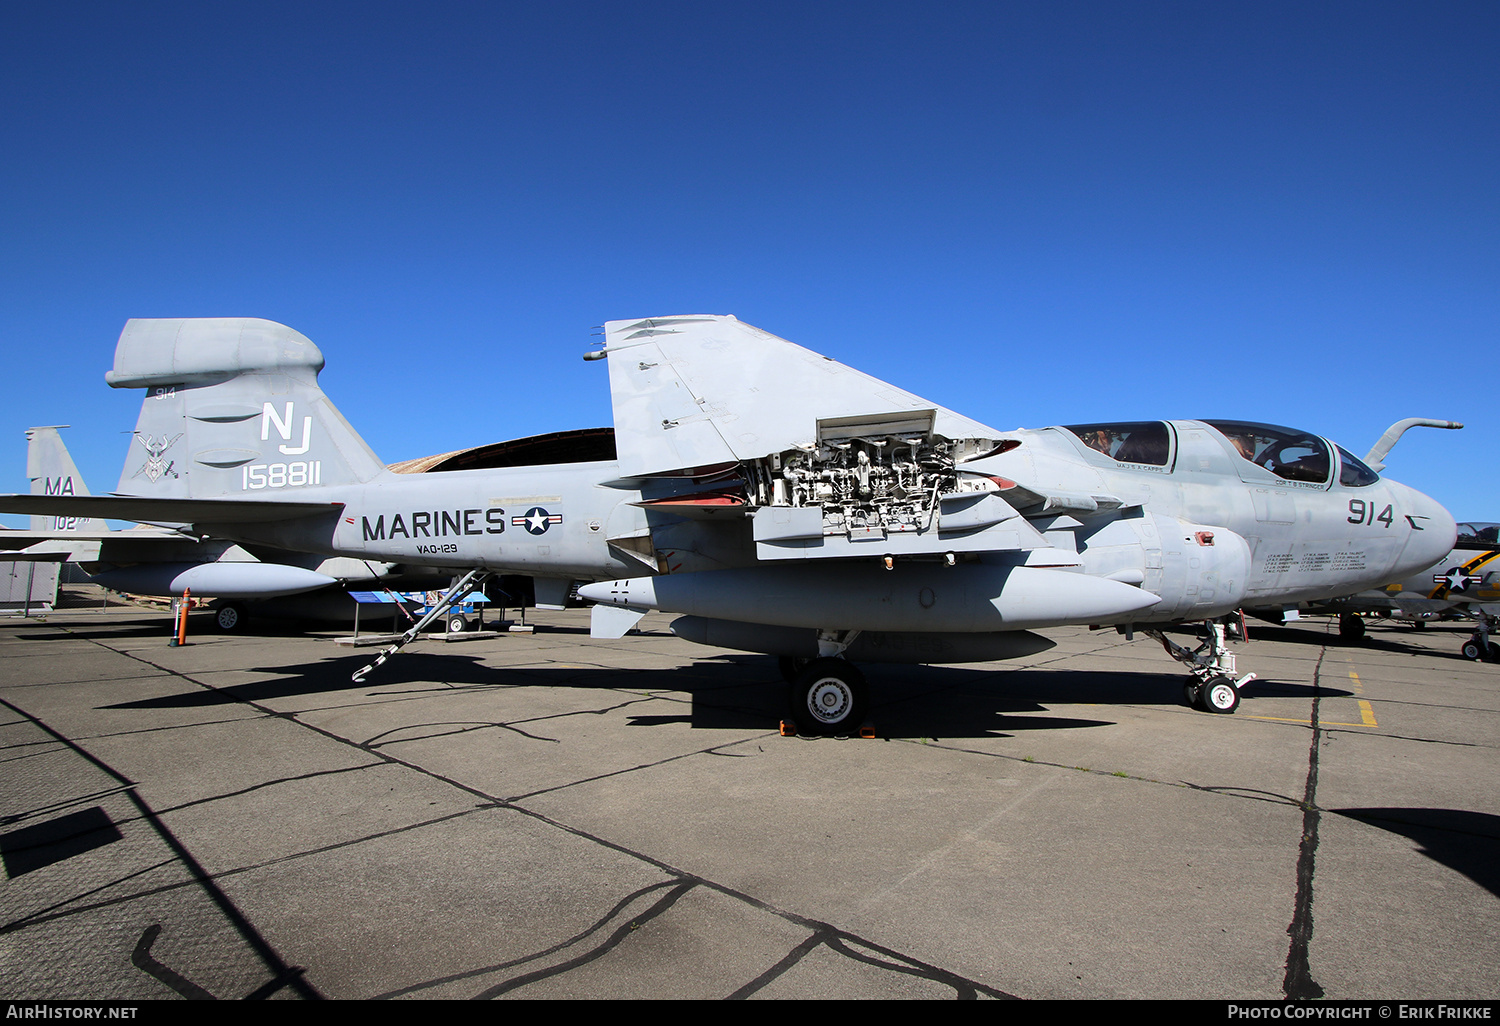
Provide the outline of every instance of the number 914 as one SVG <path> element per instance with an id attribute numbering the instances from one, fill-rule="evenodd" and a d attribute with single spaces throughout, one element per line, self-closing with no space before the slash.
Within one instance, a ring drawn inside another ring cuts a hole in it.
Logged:
<path id="1" fill-rule="evenodd" d="M 1351 499 L 1348 504 L 1349 514 L 1346 521 L 1352 524 L 1361 524 L 1372 525 L 1378 522 L 1389 528 L 1394 520 L 1393 505 L 1388 504 L 1377 515 L 1376 511 L 1376 504 L 1362 499 Z"/>

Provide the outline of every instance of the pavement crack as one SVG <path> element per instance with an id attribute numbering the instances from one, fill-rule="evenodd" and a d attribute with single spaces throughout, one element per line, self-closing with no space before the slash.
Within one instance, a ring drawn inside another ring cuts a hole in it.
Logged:
<path id="1" fill-rule="evenodd" d="M 1327 652 L 1326 646 L 1321 648 L 1313 672 L 1313 695 L 1310 715 L 1311 733 L 1306 781 L 1302 803 L 1303 815 L 1296 876 L 1297 880 L 1293 916 L 1287 932 L 1291 939 L 1285 969 L 1283 993 L 1290 1000 L 1309 1000 L 1324 997 L 1324 990 L 1311 975 L 1309 951 L 1313 933 L 1313 883 L 1321 813 L 1316 803 L 1316 798 L 1322 730 L 1319 725 L 1319 709 L 1321 698 L 1320 676 L 1322 664 Z"/>
<path id="2" fill-rule="evenodd" d="M 879 958 L 855 950 L 851 945 L 851 939 L 845 936 L 834 936 L 827 942 L 830 949 L 852 960 L 889 971 L 900 973 L 942 984 L 953 989 L 958 999 L 969 1000 L 977 999 L 981 993 L 993 998 L 1016 999 L 1015 995 L 989 988 L 939 968 L 888 952 L 883 952 L 887 957 Z"/>
<path id="3" fill-rule="evenodd" d="M 557 953 L 577 944 L 600 930 L 619 915 L 622 910 L 642 896 L 680 883 L 676 879 L 664 881 L 641 888 L 620 899 L 608 912 L 589 926 L 568 938 L 540 951 L 503 962 L 437 978 L 373 996 L 371 1000 L 386 1000 L 402 997 L 435 987 L 470 979 L 513 968 Z"/>
<path id="4" fill-rule="evenodd" d="M 671 908 L 680 898 L 697 885 L 696 881 L 680 881 L 641 914 L 618 927 L 608 938 L 590 950 L 551 967 L 523 974 L 480 992 L 473 997 L 477 1000 L 489 1000 L 534 982 L 556 976 L 593 961 L 608 953 L 639 929 Z"/>
<path id="5" fill-rule="evenodd" d="M 811 952 L 828 943 L 832 931 L 820 931 L 813 933 L 767 970 L 736 990 L 727 997 L 731 1000 L 742 1000 L 750 997 L 777 979 L 799 963 Z"/>
<path id="6" fill-rule="evenodd" d="M 527 739 L 555 743 L 560 743 L 559 739 L 529 733 L 507 722 L 485 721 L 435 721 L 427 723 L 410 724 L 376 735 L 363 742 L 357 742 L 358 746 L 372 751 L 390 744 L 400 744 L 456 736 L 480 730 L 500 729 L 509 731 Z M 431 732 L 406 737 L 391 737 L 404 731 L 425 729 Z"/>

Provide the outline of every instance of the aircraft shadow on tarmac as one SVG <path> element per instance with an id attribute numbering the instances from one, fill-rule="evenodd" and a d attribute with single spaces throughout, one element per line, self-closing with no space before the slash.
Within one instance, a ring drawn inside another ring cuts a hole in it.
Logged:
<path id="1" fill-rule="evenodd" d="M 69 635 L 96 640 L 128 640 L 155 637 L 161 638 L 163 646 L 168 644 L 172 636 L 171 625 L 164 614 L 150 619 L 124 621 L 113 620 L 105 624 L 70 623 L 60 619 L 54 622 L 59 626 L 66 627 Z M 18 640 L 48 642 L 66 636 L 53 630 L 42 632 L 15 635 Z"/>
<path id="2" fill-rule="evenodd" d="M 49 620 L 47 624 L 66 628 L 70 634 L 98 640 L 129 639 L 158 636 L 167 644 L 175 632 L 175 624 L 169 611 L 163 610 L 158 612 L 143 611 L 128 620 L 115 615 L 107 620 L 85 620 L 59 616 Z M 309 637 L 307 623 L 296 621 L 266 620 L 253 622 L 244 635 L 259 637 Z M 189 618 L 187 636 L 189 643 L 227 641 L 242 634 L 230 635 L 210 626 L 210 614 L 196 610 Z M 55 631 L 16 635 L 18 640 L 47 641 L 61 636 Z"/>
<path id="3" fill-rule="evenodd" d="M 1406 837 L 1419 844 L 1423 854 L 1444 866 L 1467 877 L 1493 894 L 1500 894 L 1500 816 L 1473 811 L 1429 808 L 1376 808 L 1334 809 L 1335 813 Z"/>
<path id="4" fill-rule="evenodd" d="M 1316 686 L 1310 683 L 1261 678 L 1249 683 L 1241 692 L 1248 701 L 1257 698 L 1295 698 L 1310 701 L 1316 698 L 1345 698 L 1354 696 L 1355 692 L 1342 687 L 1332 686 L 1325 681 Z M 1249 709 L 1245 705 L 1241 709 Z"/>
<path id="5" fill-rule="evenodd" d="M 265 678 L 103 706 L 110 709 L 191 709 L 353 692 L 378 698 L 465 691 L 538 687 L 595 691 L 617 697 L 622 692 L 687 693 L 691 702 L 687 711 L 627 716 L 630 727 L 647 727 L 684 722 L 696 729 L 774 729 L 789 712 L 787 687 L 771 657 L 738 654 L 710 657 L 685 666 L 661 669 L 542 665 L 498 668 L 476 656 L 447 652 L 405 652 L 362 682 L 353 682 L 351 673 L 374 659 L 375 649 L 298 664 L 244 668 Z M 1011 736 L 1021 732 L 1113 725 L 1109 706 L 1182 706 L 1184 675 L 962 666 L 866 665 L 870 691 L 869 719 L 881 736 L 957 738 Z M 1248 704 L 1259 698 L 1347 697 L 1349 690 L 1273 680 L 1255 680 L 1243 691 Z M 1060 704 L 1100 706 L 1100 717 L 1065 717 L 1049 711 Z"/>
<path id="6" fill-rule="evenodd" d="M 612 706 L 621 692 L 686 693 L 691 705 L 681 713 L 626 715 L 630 727 L 647 727 L 686 722 L 695 729 L 774 729 L 788 712 L 787 687 L 771 657 L 741 655 L 713 657 L 680 667 L 654 669 L 572 666 L 493 667 L 477 657 L 454 653 L 405 653 L 361 683 L 350 680 L 353 670 L 371 661 L 372 651 L 298 664 L 247 668 L 250 672 L 271 675 L 264 679 L 108 705 L 112 709 L 190 709 L 354 692 L 375 698 L 536 687 L 597 691 Z M 1181 706 L 1183 677 L 1176 674 L 926 666 L 867 666 L 870 688 L 870 719 L 881 736 L 960 738 L 1010 736 L 1023 732 L 1113 725 L 1107 709 L 1114 705 Z M 1271 687 L 1280 695 L 1312 694 L 1312 687 L 1255 681 L 1246 689 L 1247 700 Z M 1059 705 L 1099 705 L 1099 717 L 1061 716 L 1048 711 Z M 1323 688 L 1324 695 L 1345 693 Z"/>
<path id="7" fill-rule="evenodd" d="M 1382 631 L 1378 633 L 1369 633 L 1357 641 L 1344 639 L 1336 633 L 1326 633 L 1319 629 L 1313 629 L 1252 623 L 1248 629 L 1251 652 L 1256 641 L 1263 641 L 1299 645 L 1375 651 L 1399 654 L 1413 654 L 1434 655 L 1432 648 L 1408 642 L 1405 638 L 1422 636 L 1413 631 Z M 1424 632 L 1428 638 L 1438 636 L 1438 632 Z"/>

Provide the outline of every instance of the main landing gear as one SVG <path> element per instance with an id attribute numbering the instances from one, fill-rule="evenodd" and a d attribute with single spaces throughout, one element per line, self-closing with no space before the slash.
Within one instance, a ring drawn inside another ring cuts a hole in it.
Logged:
<path id="1" fill-rule="evenodd" d="M 1500 662 L 1500 646 L 1490 641 L 1490 634 L 1495 628 L 1500 627 L 1500 618 L 1481 613 L 1476 616 L 1477 624 L 1476 630 L 1464 644 L 1461 650 L 1464 657 L 1476 661 Z"/>
<path id="2" fill-rule="evenodd" d="M 1226 623 L 1208 620 L 1205 624 L 1205 640 L 1194 650 L 1177 644 L 1157 628 L 1144 628 L 1141 632 L 1160 642 L 1168 654 L 1187 667 L 1192 677 L 1184 686 L 1184 699 L 1188 706 L 1204 711 L 1223 714 L 1233 713 L 1240 705 L 1240 689 L 1257 676 L 1253 672 L 1236 678 L 1235 654 L 1226 647 Z M 1236 617 L 1233 623 L 1241 638 L 1245 637 L 1243 620 Z"/>
<path id="3" fill-rule="evenodd" d="M 819 631 L 819 657 L 811 660 L 783 657 L 778 661 L 781 673 L 790 682 L 789 715 L 801 731 L 821 735 L 845 735 L 858 733 L 864 721 L 867 704 L 867 685 L 864 677 L 857 667 L 842 658 L 843 653 L 858 635 L 859 631 Z"/>
<path id="4" fill-rule="evenodd" d="M 245 629 L 246 617 L 243 607 L 233 602 L 220 605 L 216 608 L 213 622 L 216 629 L 225 632 L 236 632 Z"/>
<path id="5" fill-rule="evenodd" d="M 856 732 L 863 721 L 866 698 L 866 684 L 863 674 L 852 664 L 841 658 L 821 658 L 810 661 L 791 686 L 791 715 L 801 728 L 816 734 L 845 734 Z"/>

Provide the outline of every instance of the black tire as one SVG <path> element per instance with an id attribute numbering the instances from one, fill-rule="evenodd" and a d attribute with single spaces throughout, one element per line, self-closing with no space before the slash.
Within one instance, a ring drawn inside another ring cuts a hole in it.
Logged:
<path id="1" fill-rule="evenodd" d="M 1239 691 L 1231 680 L 1225 677 L 1217 677 L 1204 686 L 1201 699 L 1203 708 L 1210 712 L 1218 714 L 1232 714 L 1238 707 L 1240 703 Z"/>
<path id="2" fill-rule="evenodd" d="M 1477 639 L 1472 638 L 1462 646 L 1462 653 L 1465 658 L 1476 661 L 1480 660 L 1483 653 Z"/>
<path id="3" fill-rule="evenodd" d="M 1184 684 L 1183 691 L 1184 702 L 1188 707 L 1201 710 L 1203 709 L 1201 698 L 1202 687 L 1196 679 L 1190 679 Z"/>
<path id="4" fill-rule="evenodd" d="M 791 687 L 791 717 L 805 733 L 825 735 L 850 734 L 858 730 L 864 718 L 866 683 L 861 672 L 845 660 L 833 658 L 819 658 L 807 663 Z"/>
<path id="5" fill-rule="evenodd" d="M 246 618 L 243 608 L 235 604 L 231 603 L 217 607 L 214 617 L 214 625 L 220 632 L 231 633 L 240 632 L 245 628 Z"/>
<path id="6" fill-rule="evenodd" d="M 468 621 L 460 614 L 452 614 L 448 617 L 447 624 L 447 632 L 455 634 L 460 633 L 464 633 L 468 628 Z"/>
<path id="7" fill-rule="evenodd" d="M 1346 641 L 1357 642 L 1363 639 L 1366 633 L 1366 627 L 1362 617 L 1352 614 L 1345 614 L 1340 616 L 1339 625 L 1339 633 Z"/>

